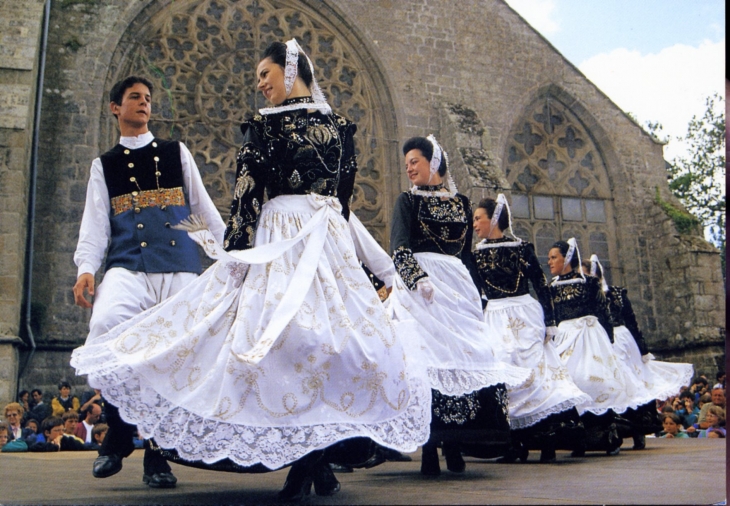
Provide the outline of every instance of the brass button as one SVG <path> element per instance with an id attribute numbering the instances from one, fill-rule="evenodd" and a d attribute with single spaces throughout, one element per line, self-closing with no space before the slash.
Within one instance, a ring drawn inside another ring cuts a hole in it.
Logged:
<path id="1" fill-rule="evenodd" d="M 138 229 L 142 229 L 144 228 L 144 224 L 140 223 L 138 225 L 137 223 L 137 227 Z"/>
<path id="2" fill-rule="evenodd" d="M 129 181 L 132 182 L 136 182 L 136 178 L 134 177 L 130 177 Z"/>
<path id="3" fill-rule="evenodd" d="M 170 222 L 166 222 L 164 226 L 167 228 L 170 228 L 171 226 Z"/>
<path id="4" fill-rule="evenodd" d="M 156 142 L 152 142 L 152 146 L 155 147 L 157 147 L 157 143 Z"/>
<path id="5" fill-rule="evenodd" d="M 133 168 L 134 167 L 134 163 L 129 163 L 128 166 L 129 168 Z"/>
<path id="6" fill-rule="evenodd" d="M 171 240 L 170 243 L 171 246 L 175 246 L 176 245 L 176 241 L 175 240 Z"/>
<path id="7" fill-rule="evenodd" d="M 157 171 L 156 170 L 155 175 L 159 177 L 161 174 L 161 172 Z"/>
<path id="8" fill-rule="evenodd" d="M 152 159 L 156 162 L 159 162 L 159 157 L 156 156 Z"/>
<path id="9" fill-rule="evenodd" d="M 137 208 L 134 208 L 134 212 L 137 214 L 139 214 L 141 210 L 139 207 L 135 207 Z"/>
<path id="10" fill-rule="evenodd" d="M 147 246 L 147 242 L 141 242 L 140 246 L 143 248 L 146 248 Z"/>
<path id="11" fill-rule="evenodd" d="M 125 155 L 129 155 L 130 154 L 130 150 L 129 149 L 125 149 L 124 152 Z"/>
<path id="12" fill-rule="evenodd" d="M 136 196 L 138 195 L 138 191 L 132 191 L 132 196 Z"/>

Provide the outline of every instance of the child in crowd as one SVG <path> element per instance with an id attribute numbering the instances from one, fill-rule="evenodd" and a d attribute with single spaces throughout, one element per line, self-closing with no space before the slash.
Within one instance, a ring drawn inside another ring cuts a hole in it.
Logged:
<path id="1" fill-rule="evenodd" d="M 688 438 L 689 436 L 684 432 L 680 430 L 681 422 L 679 417 L 674 413 L 666 413 L 662 415 L 662 424 L 664 429 L 662 432 L 660 437 L 665 438 Z"/>
<path id="2" fill-rule="evenodd" d="M 61 417 L 63 422 L 64 428 L 64 435 L 68 437 L 72 437 L 76 439 L 83 444 L 85 442 L 75 435 L 76 428 L 79 422 L 79 417 L 77 413 L 72 411 L 67 411 Z"/>
<path id="3" fill-rule="evenodd" d="M 102 444 L 108 430 L 108 425 L 104 423 L 97 423 L 92 430 L 92 442 L 85 445 L 86 449 L 91 450 L 99 450 Z"/>
<path id="4" fill-rule="evenodd" d="M 71 387 L 69 382 L 65 381 L 61 381 L 59 384 L 59 395 L 53 398 L 51 406 L 52 406 L 52 415 L 55 417 L 61 417 L 65 412 L 72 411 L 78 413 L 80 406 L 80 402 L 78 398 L 74 396 L 71 396 Z"/>
<path id="5" fill-rule="evenodd" d="M 28 451 L 28 446 L 25 440 L 19 439 L 9 440 L 10 429 L 8 424 L 4 422 L 0 422 L 0 447 L 2 452 L 24 452 Z"/>
<path id="6" fill-rule="evenodd" d="M 702 438 L 717 437 L 722 438 L 726 437 L 725 422 L 725 412 L 722 407 L 713 405 L 709 408 L 705 417 L 705 421 L 709 425 L 707 429 L 700 429 L 699 422 L 687 428 L 687 433 L 698 432 L 697 437 Z"/>
<path id="7" fill-rule="evenodd" d="M 32 418 L 26 422 L 26 426 L 25 427 L 30 430 L 35 434 L 37 435 L 39 431 L 39 424 L 37 420 Z"/>
<path id="8" fill-rule="evenodd" d="M 77 438 L 64 435 L 64 422 L 62 418 L 51 416 L 43 421 L 41 425 L 42 430 L 42 434 L 39 434 L 35 444 L 31 445 L 29 450 L 33 452 L 44 452 L 74 450 L 84 450 L 84 445 Z"/>

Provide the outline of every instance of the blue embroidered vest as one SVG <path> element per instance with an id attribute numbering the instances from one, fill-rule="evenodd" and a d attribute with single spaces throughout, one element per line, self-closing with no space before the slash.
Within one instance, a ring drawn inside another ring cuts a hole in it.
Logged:
<path id="1" fill-rule="evenodd" d="M 111 203 L 111 243 L 107 252 L 106 269 L 122 267 L 132 271 L 151 273 L 174 272 L 191 272 L 200 273 L 202 269 L 197 246 L 184 231 L 173 230 L 171 226 L 188 217 L 190 212 L 183 189 L 183 178 L 179 142 L 155 139 L 149 144 L 139 149 L 130 149 L 119 144 L 100 157 Z"/>

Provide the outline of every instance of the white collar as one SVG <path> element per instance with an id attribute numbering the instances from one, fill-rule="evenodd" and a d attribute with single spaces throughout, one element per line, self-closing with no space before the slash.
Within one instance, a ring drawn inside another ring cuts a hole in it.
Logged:
<path id="1" fill-rule="evenodd" d="M 127 136 L 129 137 L 121 136 L 119 142 L 119 143 L 125 147 L 131 149 L 137 149 L 145 146 L 154 140 L 154 135 L 149 131 L 141 135 L 135 136 Z"/>
<path id="2" fill-rule="evenodd" d="M 522 240 L 517 237 L 514 241 L 495 242 L 491 243 L 486 240 L 488 239 L 483 239 L 476 245 L 476 249 L 480 250 L 485 249 L 497 248 L 502 247 L 516 247 L 522 245 Z"/>

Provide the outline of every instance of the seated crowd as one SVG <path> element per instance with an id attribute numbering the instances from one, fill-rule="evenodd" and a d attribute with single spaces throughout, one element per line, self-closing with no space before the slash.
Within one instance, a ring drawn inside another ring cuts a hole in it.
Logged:
<path id="1" fill-rule="evenodd" d="M 84 393 L 81 399 L 71 395 L 71 385 L 65 381 L 59 383 L 59 392 L 49 404 L 44 401 L 43 392 L 37 388 L 29 392 L 23 389 L 18 396 L 18 401 L 7 404 L 4 408 L 4 421 L 0 422 L 0 446 L 3 452 L 24 452 L 28 451 L 41 452 L 68 450 L 99 450 L 108 428 L 103 421 L 103 413 L 104 401 L 99 390 Z"/>
<path id="2" fill-rule="evenodd" d="M 40 452 L 74 450 L 99 450 L 109 427 L 104 422 L 104 400 L 99 390 L 85 392 L 80 399 L 71 395 L 71 385 L 63 380 L 59 385 L 59 394 L 52 399 L 50 405 L 44 402 L 41 390 L 35 389 L 30 392 L 24 390 L 19 393 L 18 401 L 7 404 L 4 409 L 4 421 L 0 422 L 0 446 L 2 452 L 22 452 L 29 451 Z M 716 383 L 711 387 L 706 377 L 700 376 L 694 379 L 692 385 L 683 387 L 677 395 L 664 400 L 657 400 L 657 412 L 664 429 L 655 437 L 668 438 L 726 438 L 726 416 L 725 373 L 718 373 Z M 135 441 L 135 447 L 141 447 L 141 441 Z"/>

